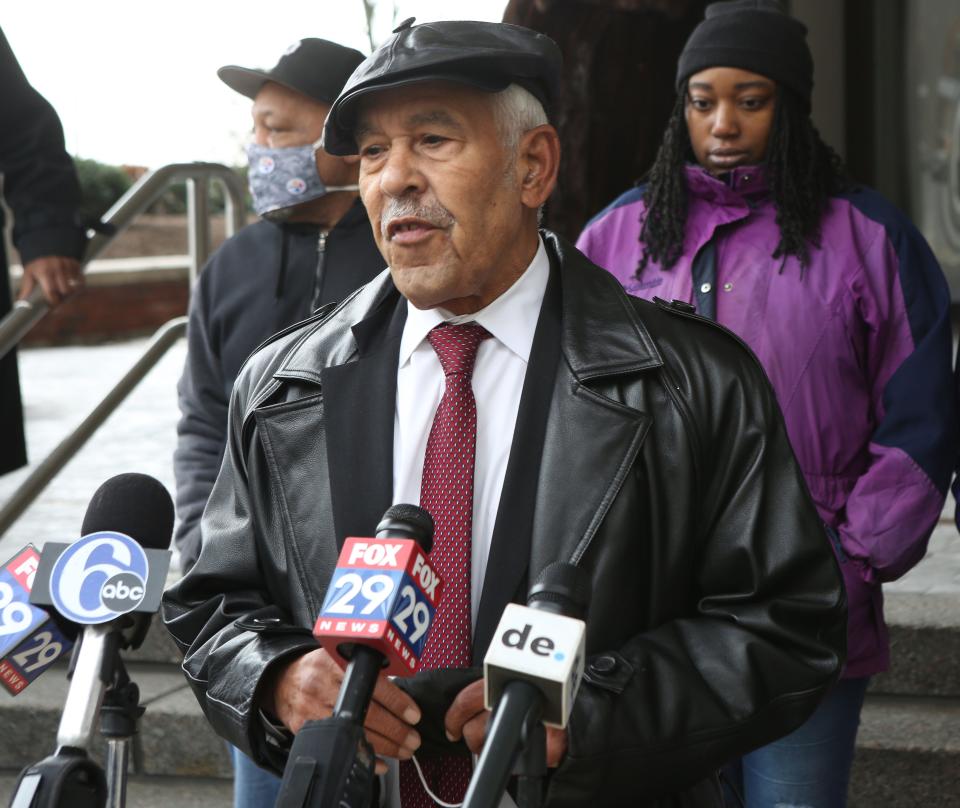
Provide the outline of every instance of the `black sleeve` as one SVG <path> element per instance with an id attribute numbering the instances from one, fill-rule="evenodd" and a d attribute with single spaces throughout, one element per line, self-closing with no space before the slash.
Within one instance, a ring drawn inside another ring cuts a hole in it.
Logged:
<path id="1" fill-rule="evenodd" d="M 255 437 L 245 443 L 243 436 L 245 389 L 243 373 L 232 393 L 227 422 L 227 442 L 223 466 L 210 494 L 212 505 L 203 522 L 206 538 L 200 556 L 190 572 L 164 593 L 162 611 L 164 623 L 184 655 L 182 668 L 209 722 L 217 733 L 251 757 L 258 764 L 282 773 L 287 752 L 271 744 L 256 706 L 270 668 L 293 656 L 300 655 L 318 647 L 310 629 L 295 625 L 288 604 L 282 603 L 266 589 L 259 557 L 258 523 L 250 492 L 258 486 L 248 475 L 249 458 L 261 451 Z"/>
<path id="2" fill-rule="evenodd" d="M 222 367 L 210 320 L 210 294 L 206 284 L 213 266 L 212 262 L 202 272 L 191 297 L 187 335 L 188 349 L 183 372 L 178 384 L 178 402 L 181 415 L 177 428 L 178 437 L 174 455 L 174 470 L 176 485 L 176 504 L 179 521 L 174 540 L 180 552 L 181 568 L 186 573 L 199 557 L 201 545 L 200 520 L 220 468 L 227 439 L 228 403 Z"/>
<path id="3" fill-rule="evenodd" d="M 73 161 L 65 151 L 62 127 L 54 109 L 28 83 L 4 35 L 0 30 L 0 129 L 0 171 L 3 175 L 3 196 L 15 215 L 13 238 L 24 264 L 38 257 L 53 255 L 81 258 L 84 245 L 83 229 L 78 224 L 77 213 L 80 202 L 80 189 Z"/>

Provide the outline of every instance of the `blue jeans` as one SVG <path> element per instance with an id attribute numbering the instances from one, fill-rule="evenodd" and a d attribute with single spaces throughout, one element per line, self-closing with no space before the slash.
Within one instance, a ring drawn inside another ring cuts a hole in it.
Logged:
<path id="1" fill-rule="evenodd" d="M 230 746 L 234 769 L 234 808 L 273 808 L 280 790 L 281 780 L 274 775 L 260 768 L 236 748 Z"/>
<path id="2" fill-rule="evenodd" d="M 734 786 L 742 797 L 745 808 L 846 808 L 847 792 L 861 709 L 869 678 L 840 680 L 806 723 L 794 732 L 745 756 L 724 768 L 725 779 Z M 740 808 L 739 800 L 725 787 L 725 801 L 727 808 Z"/>

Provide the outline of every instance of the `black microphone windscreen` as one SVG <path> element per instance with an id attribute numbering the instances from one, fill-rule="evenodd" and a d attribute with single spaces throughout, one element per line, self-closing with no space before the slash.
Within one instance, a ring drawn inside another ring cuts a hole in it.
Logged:
<path id="1" fill-rule="evenodd" d="M 174 518 L 174 507 L 170 495 L 162 483 L 148 475 L 137 473 L 124 473 L 110 478 L 99 487 L 91 499 L 82 524 L 81 535 L 104 531 L 113 531 L 128 535 L 146 549 L 168 549 L 172 537 Z"/>
<path id="2" fill-rule="evenodd" d="M 420 506 L 409 504 L 397 504 L 390 507 L 385 513 L 376 530 L 377 537 L 391 537 L 396 538 L 401 536 L 413 539 L 418 543 L 425 553 L 429 553 L 432 547 L 434 531 L 434 521 L 430 513 Z"/>
<path id="3" fill-rule="evenodd" d="M 584 620 L 591 595 L 590 577 L 580 568 L 570 563 L 559 561 L 551 564 L 543 569 L 529 592 L 527 604 L 531 607 L 542 608 L 569 616 Z"/>

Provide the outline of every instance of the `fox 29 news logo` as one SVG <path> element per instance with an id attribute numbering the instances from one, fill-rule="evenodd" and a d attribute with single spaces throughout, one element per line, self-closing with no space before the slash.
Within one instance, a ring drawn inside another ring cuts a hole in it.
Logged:
<path id="1" fill-rule="evenodd" d="M 59 612 L 72 621 L 83 624 L 97 624 L 107 622 L 136 608 L 144 598 L 149 571 L 149 565 L 145 552 L 136 541 L 124 534 L 108 531 L 86 535 L 70 545 L 56 561 L 51 572 L 50 593 L 54 605 Z"/>

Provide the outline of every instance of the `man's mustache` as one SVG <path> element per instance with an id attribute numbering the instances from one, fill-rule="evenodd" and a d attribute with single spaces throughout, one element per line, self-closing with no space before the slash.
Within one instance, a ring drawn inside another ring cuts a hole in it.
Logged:
<path id="1" fill-rule="evenodd" d="M 395 219 L 409 217 L 414 217 L 422 220 L 435 227 L 443 229 L 450 227 L 455 223 L 455 218 L 445 207 L 435 200 L 426 201 L 407 196 L 399 198 L 391 198 L 381 212 L 380 221 L 380 231 L 383 238 L 387 238 L 387 229 L 390 222 Z"/>

